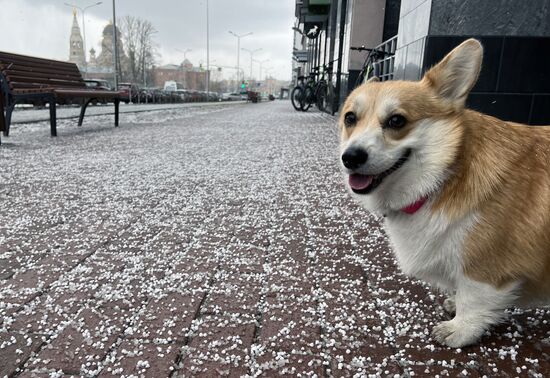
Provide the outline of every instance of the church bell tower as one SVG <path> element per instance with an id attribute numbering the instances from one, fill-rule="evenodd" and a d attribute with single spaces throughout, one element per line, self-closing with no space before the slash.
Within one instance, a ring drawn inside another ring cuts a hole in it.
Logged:
<path id="1" fill-rule="evenodd" d="M 77 20 L 77 13 L 75 9 L 73 9 L 73 21 L 70 39 L 70 51 L 69 62 L 76 63 L 80 69 L 83 69 L 85 65 L 85 57 L 84 53 L 83 40 Z"/>

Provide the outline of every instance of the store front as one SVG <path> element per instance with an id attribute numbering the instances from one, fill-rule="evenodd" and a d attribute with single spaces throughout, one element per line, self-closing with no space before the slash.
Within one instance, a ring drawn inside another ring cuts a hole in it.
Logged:
<path id="1" fill-rule="evenodd" d="M 296 85 L 299 76 L 307 76 L 316 69 L 325 70 L 334 94 L 332 105 L 327 111 L 335 113 L 345 98 L 353 88 L 364 63 L 366 57 L 365 53 L 351 50 L 351 46 L 361 46 L 374 47 L 383 42 L 385 37 L 392 38 L 397 32 L 400 0 L 373 0 L 369 1 L 353 0 L 296 0 L 296 16 L 294 50 L 293 81 Z"/>

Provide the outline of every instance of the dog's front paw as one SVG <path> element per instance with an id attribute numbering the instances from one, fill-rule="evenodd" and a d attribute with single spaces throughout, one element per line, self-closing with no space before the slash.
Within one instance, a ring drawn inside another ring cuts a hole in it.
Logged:
<path id="1" fill-rule="evenodd" d="M 449 321 L 444 321 L 435 326 L 432 332 L 432 336 L 440 343 L 453 348 L 457 348 L 473 344 L 478 340 L 482 333 L 464 325 L 465 324 L 454 319 Z"/>
<path id="2" fill-rule="evenodd" d="M 443 304 L 443 308 L 447 313 L 451 314 L 455 314 L 456 312 L 456 306 L 455 297 L 453 296 L 450 297 L 444 300 Z"/>

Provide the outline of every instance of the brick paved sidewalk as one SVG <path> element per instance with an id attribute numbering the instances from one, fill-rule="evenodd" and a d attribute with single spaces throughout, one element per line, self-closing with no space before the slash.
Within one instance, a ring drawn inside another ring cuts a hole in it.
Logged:
<path id="1" fill-rule="evenodd" d="M 388 242 L 378 220 L 357 207 L 346 195 L 336 162 L 337 136 L 333 118 L 317 113 L 297 113 L 285 102 L 144 114 L 113 129 L 109 117 L 94 119 L 97 124 L 79 129 L 61 123 L 58 139 L 49 138 L 46 123 L 16 128 L 0 150 L 0 377 L 93 376 L 107 377 L 270 376 L 547 376 L 550 371 L 550 339 L 549 310 L 510 311 L 512 320 L 487 334 L 480 345 L 457 350 L 440 347 L 429 336 L 432 326 L 446 317 L 441 307 L 443 298 L 418 282 L 407 279 L 398 272 Z"/>

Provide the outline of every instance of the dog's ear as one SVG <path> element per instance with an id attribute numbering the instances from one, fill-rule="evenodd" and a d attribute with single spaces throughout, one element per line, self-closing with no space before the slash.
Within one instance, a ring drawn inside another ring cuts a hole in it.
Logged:
<path id="1" fill-rule="evenodd" d="M 376 76 L 374 76 L 370 78 L 367 81 L 367 83 L 376 82 L 380 82 L 380 78 Z"/>
<path id="2" fill-rule="evenodd" d="M 440 62 L 426 73 L 422 81 L 433 88 L 442 97 L 449 100 L 459 106 L 463 106 L 468 94 L 475 84 L 480 72 L 483 54 L 483 48 L 479 41 L 475 39 L 468 39 L 454 49 Z"/>

